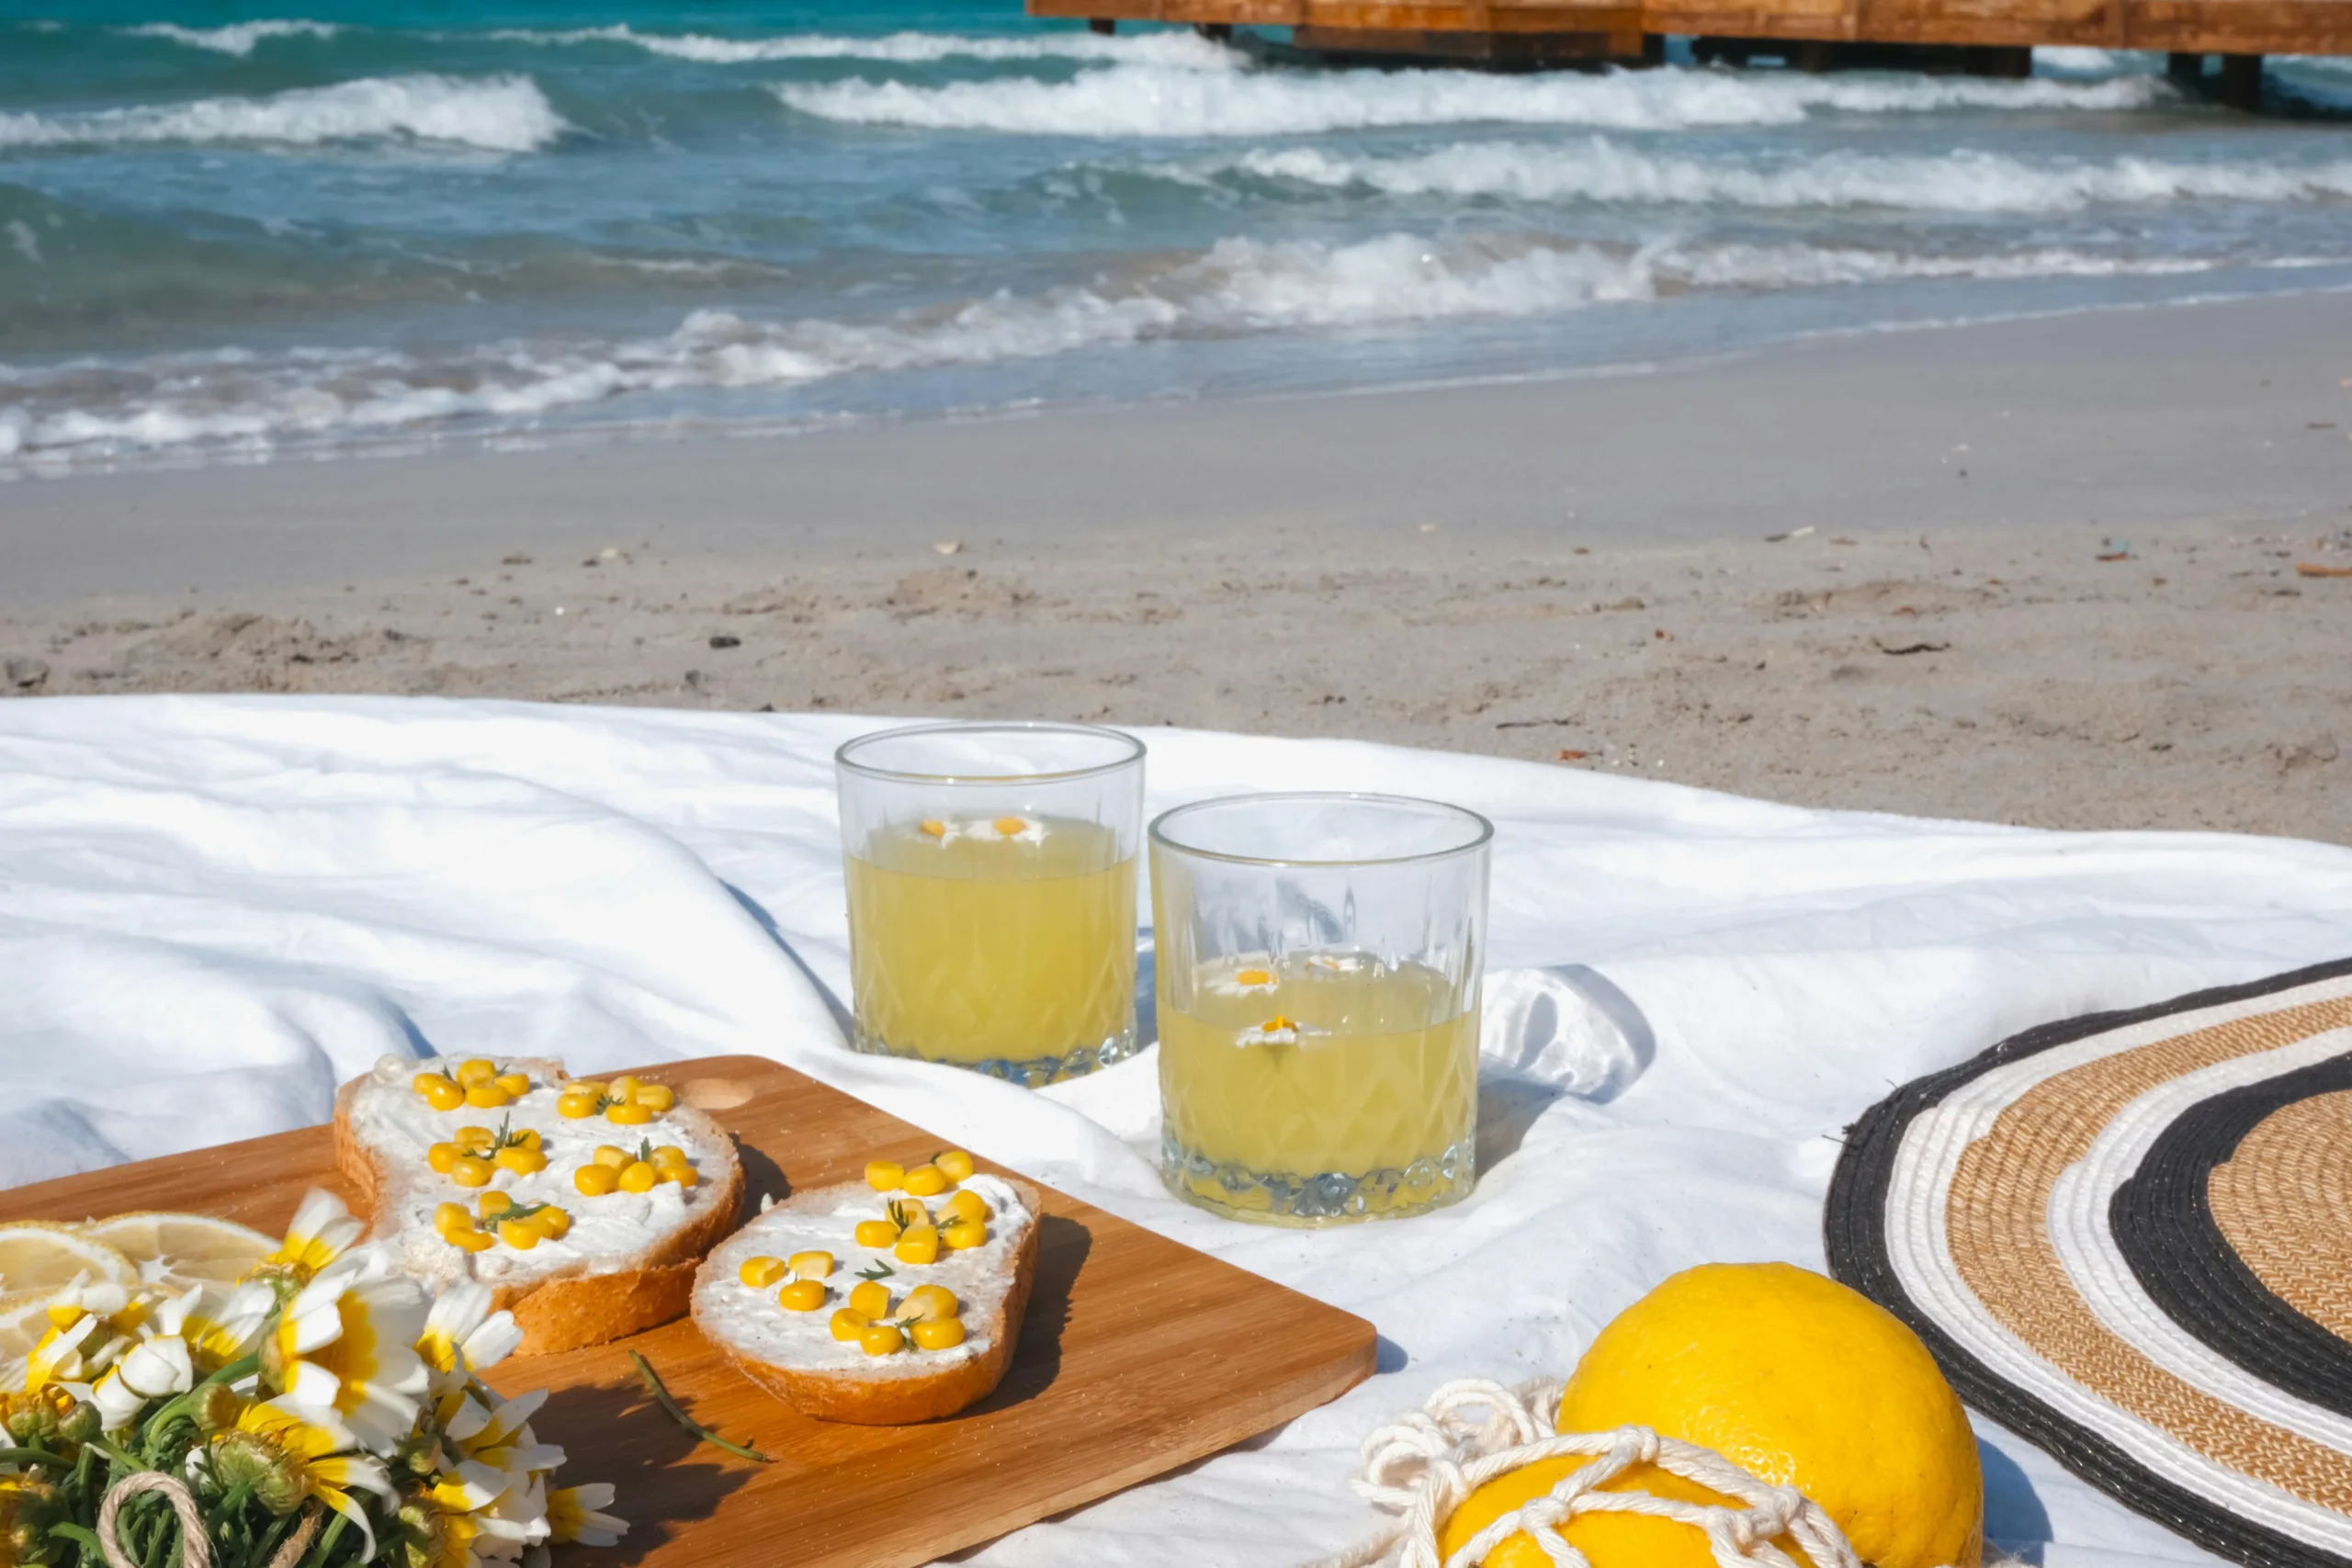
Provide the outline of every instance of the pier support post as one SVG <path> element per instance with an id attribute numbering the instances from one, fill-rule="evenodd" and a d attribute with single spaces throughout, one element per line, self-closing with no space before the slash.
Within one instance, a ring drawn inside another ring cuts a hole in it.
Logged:
<path id="1" fill-rule="evenodd" d="M 2220 98 L 2226 107 L 2253 112 L 2260 107 L 2264 56 L 2257 54 L 2224 54 L 2222 58 Z"/>
<path id="2" fill-rule="evenodd" d="M 2167 54 L 2165 70 L 2167 78 L 2177 85 L 2195 86 L 2201 84 L 2205 70 L 2205 57 L 2202 53 L 2174 51 Z"/>
<path id="3" fill-rule="evenodd" d="M 1089 18 L 1089 31 L 1094 34 L 1103 36 L 1115 36 L 1116 23 L 1114 18 L 1102 17 Z"/>
<path id="4" fill-rule="evenodd" d="M 1207 23 L 1196 25 L 1195 30 L 1200 37 L 1209 41 L 1219 43 L 1230 43 L 1233 34 L 1233 26 L 1229 23 Z"/>

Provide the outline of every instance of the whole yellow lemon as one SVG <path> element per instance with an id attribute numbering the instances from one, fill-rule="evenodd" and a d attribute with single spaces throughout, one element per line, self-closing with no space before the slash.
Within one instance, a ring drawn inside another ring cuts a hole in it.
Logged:
<path id="1" fill-rule="evenodd" d="M 1795 1485 L 1836 1520 L 1863 1561 L 1879 1568 L 1981 1568 L 1983 1486 L 1975 1444 L 1961 1404 L 1916 1336 L 1890 1314 L 1850 1289 L 1792 1265 L 1703 1265 L 1670 1278 L 1602 1329 L 1567 1382 L 1556 1422 L 1561 1432 L 1600 1432 L 1633 1424 L 1713 1450 L 1770 1483 Z M 1680 1523 L 1623 1515 L 1584 1515 L 1561 1530 L 1599 1568 L 1713 1568 L 1702 1534 Z M 1586 1460 L 1548 1461 L 1487 1483 L 1458 1507 L 1441 1533 L 1441 1551 L 1449 1556 L 1494 1518 L 1549 1489 Z M 1639 1465 L 1607 1488 L 1737 1506 L 1662 1470 Z M 1549 1559 L 1527 1534 L 1516 1534 L 1487 1554 L 1484 1568 L 1549 1568 Z M 1778 1544 L 1803 1564 L 1811 1561 L 1785 1537 Z"/>

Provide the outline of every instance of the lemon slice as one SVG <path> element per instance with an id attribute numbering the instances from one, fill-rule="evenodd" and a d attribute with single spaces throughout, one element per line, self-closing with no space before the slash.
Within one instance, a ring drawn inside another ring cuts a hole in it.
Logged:
<path id="1" fill-rule="evenodd" d="M 86 1234 L 83 1227 L 37 1221 L 0 1223 L 0 1307 L 14 1305 L 24 1299 L 43 1297 L 74 1282 L 77 1275 L 126 1286 L 139 1283 L 140 1269 L 124 1253 L 103 1238 Z"/>
<path id="2" fill-rule="evenodd" d="M 227 1288 L 278 1247 L 277 1239 L 230 1221 L 200 1214 L 141 1211 L 119 1215 L 80 1226 L 82 1235 L 117 1249 L 133 1264 L 139 1281 L 182 1289 L 199 1282 Z"/>

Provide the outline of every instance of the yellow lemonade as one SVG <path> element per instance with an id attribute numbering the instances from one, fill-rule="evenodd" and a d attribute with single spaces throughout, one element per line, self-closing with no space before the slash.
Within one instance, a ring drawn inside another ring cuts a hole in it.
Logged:
<path id="1" fill-rule="evenodd" d="M 1464 1010 L 1447 976 L 1420 964 L 1388 964 L 1359 953 L 1311 953 L 1273 960 L 1227 961 L 1203 968 L 1187 1011 L 1171 1006 L 1164 990 L 1159 1018 L 1164 1164 L 1178 1190 L 1209 1206 L 1248 1217 L 1300 1223 L 1408 1213 L 1466 1195 L 1473 1184 L 1478 1017 L 1475 1000 Z"/>
<path id="2" fill-rule="evenodd" d="M 1034 1085 L 1088 1071 L 1132 1053 L 1136 861 L 1121 853 L 1113 829 L 1090 821 L 1009 817 L 980 819 L 934 818 L 880 829 L 846 859 L 855 1015 L 859 1048 L 968 1066 Z"/>

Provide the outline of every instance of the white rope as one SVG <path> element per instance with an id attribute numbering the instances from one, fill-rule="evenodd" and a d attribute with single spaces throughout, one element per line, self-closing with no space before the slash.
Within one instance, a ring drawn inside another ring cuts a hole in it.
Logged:
<path id="1" fill-rule="evenodd" d="M 1513 1389 L 1487 1380 L 1462 1380 L 1442 1385 L 1419 1410 L 1376 1429 L 1362 1444 L 1363 1465 L 1350 1485 L 1362 1496 L 1403 1515 L 1397 1523 L 1355 1547 L 1318 1561 L 1311 1568 L 1475 1568 L 1503 1540 L 1524 1530 L 1555 1568 L 1592 1568 L 1588 1559 L 1560 1535 L 1560 1527 L 1581 1515 L 1608 1512 L 1636 1514 L 1680 1522 L 1703 1533 L 1718 1568 L 1794 1568 L 1793 1560 L 1773 1542 L 1785 1536 L 1800 1545 L 1817 1568 L 1862 1568 L 1857 1554 L 1825 1511 L 1792 1487 L 1770 1485 L 1712 1450 L 1632 1426 L 1608 1433 L 1559 1434 L 1548 1413 L 1556 1407 L 1563 1384 L 1542 1380 Z M 1441 1559 L 1437 1538 L 1447 1519 L 1480 1485 L 1538 1462 L 1568 1455 L 1590 1458 L 1547 1492 L 1498 1517 L 1447 1558 Z M 1705 1505 L 1601 1487 L 1645 1462 L 1737 1501 L 1742 1506 Z"/>

